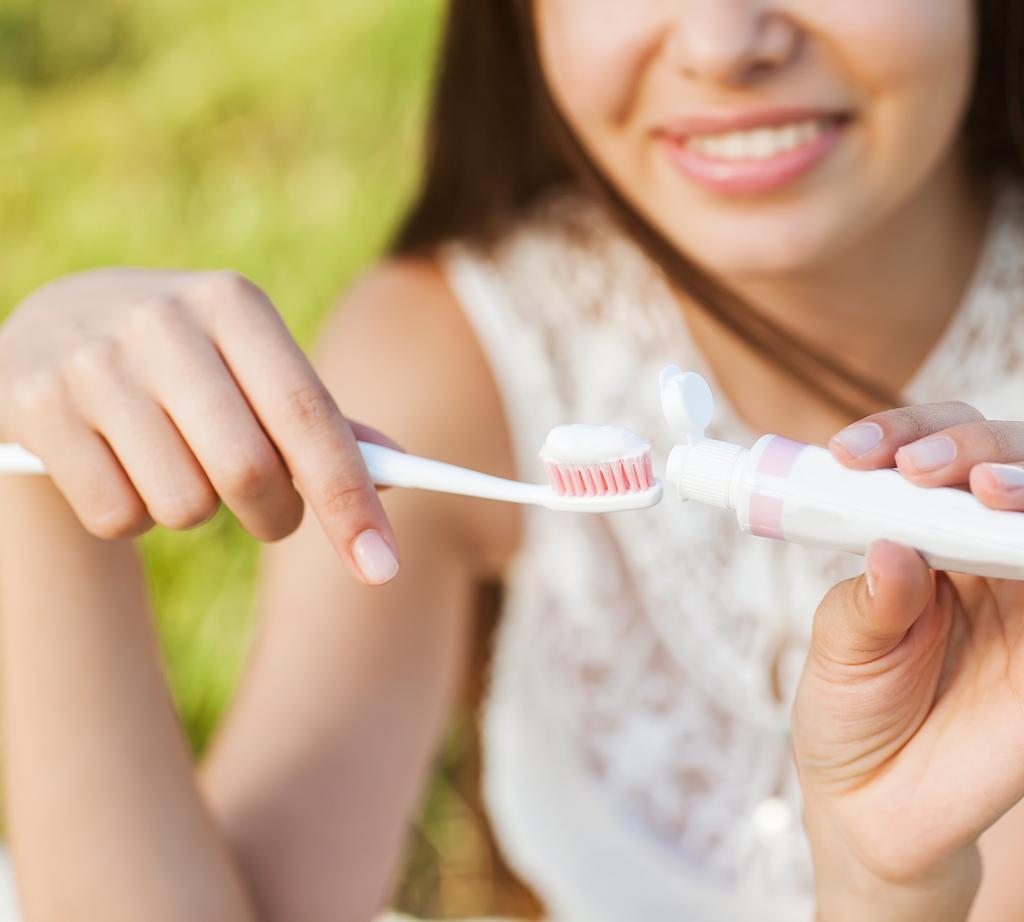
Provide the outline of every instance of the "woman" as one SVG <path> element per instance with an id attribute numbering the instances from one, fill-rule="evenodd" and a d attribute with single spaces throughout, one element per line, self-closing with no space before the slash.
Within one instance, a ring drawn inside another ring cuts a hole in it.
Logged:
<path id="1" fill-rule="evenodd" d="M 21 441 L 45 459 L 54 481 L 0 483 L 9 820 L 29 917 L 369 920 L 384 902 L 406 826 L 464 662 L 476 586 L 503 577 L 508 595 L 484 717 L 487 801 L 503 849 L 558 922 L 628 919 L 1007 920 L 1021 900 L 1014 813 L 988 831 L 1024 794 L 1018 629 L 1024 609 L 1022 584 L 930 573 L 913 551 L 882 542 L 860 576 L 855 558 L 745 538 L 713 511 L 675 506 L 605 518 L 561 516 L 415 492 L 389 492 L 387 515 L 404 551 L 398 578 L 394 539 L 358 466 L 339 406 L 417 452 L 505 475 L 532 477 L 544 432 L 567 419 L 626 424 L 651 437 L 661 457 L 670 444 L 653 395 L 657 369 L 668 360 L 705 371 L 723 402 L 717 433 L 741 443 L 766 430 L 829 445 L 842 462 L 863 469 L 894 465 L 920 486 L 966 484 L 989 506 L 1024 511 L 1024 434 L 1018 416 L 1024 339 L 1015 300 L 1024 289 L 1024 215 L 1018 192 L 1016 67 L 1024 38 L 1011 0 L 869 0 L 855 5 L 797 0 L 455 1 L 450 11 L 425 184 L 392 256 L 351 291 L 321 337 L 316 376 L 293 347 L 264 295 L 233 275 L 109 270 L 58 282 L 28 298 L 0 333 L 0 441 Z M 269 551 L 261 595 L 263 630 L 241 694 L 198 776 L 190 769 L 157 665 L 138 560 L 126 539 L 155 522 L 185 528 L 206 519 L 222 498 L 257 538 L 288 538 Z M 336 556 L 354 563 L 371 590 L 347 577 Z M 318 515 L 304 521 L 291 478 Z"/>

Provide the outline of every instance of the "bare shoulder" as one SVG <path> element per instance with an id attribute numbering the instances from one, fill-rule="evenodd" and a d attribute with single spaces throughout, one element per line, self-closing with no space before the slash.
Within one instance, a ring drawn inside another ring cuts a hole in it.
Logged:
<path id="1" fill-rule="evenodd" d="M 501 400 L 487 361 L 441 269 L 432 259 L 389 259 L 370 270 L 349 289 L 325 324 L 315 353 L 318 370 L 347 416 L 385 432 L 410 452 L 509 477 L 515 476 L 511 439 L 503 415 Z M 480 551 L 481 567 L 498 570 L 513 552 L 518 541 L 519 515 L 515 508 L 501 504 L 430 494 L 417 494 L 417 511 L 450 529 L 455 538 Z M 397 500 L 388 496 L 389 506 Z"/>

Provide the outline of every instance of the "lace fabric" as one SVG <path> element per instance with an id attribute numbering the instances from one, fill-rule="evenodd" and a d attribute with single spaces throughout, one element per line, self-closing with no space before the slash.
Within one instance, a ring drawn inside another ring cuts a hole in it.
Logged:
<path id="1" fill-rule="evenodd" d="M 799 920 L 812 918 L 812 871 L 800 823 L 800 792 L 790 754 L 789 715 L 817 603 L 831 585 L 860 571 L 859 557 L 744 536 L 728 513 L 668 498 L 655 509 L 603 517 L 528 511 L 522 549 L 507 576 L 507 601 L 496 645 L 489 696 L 484 707 L 485 792 L 495 831 L 509 860 L 542 897 L 557 922 L 645 919 Z M 454 245 L 443 256 L 448 278 L 487 355 L 501 391 L 522 477 L 544 479 L 536 454 L 550 427 L 570 420 L 624 425 L 652 440 L 657 471 L 671 446 L 658 401 L 657 373 L 668 362 L 707 372 L 668 286 L 648 259 L 594 206 L 568 197 L 547 201 L 490 251 Z M 960 311 L 906 391 L 915 402 L 962 398 L 992 417 L 1019 417 L 1024 369 L 1024 324 L 1015 301 L 1024 291 L 1024 199 L 1010 187 L 1000 197 L 973 285 Z M 714 436 L 746 445 L 755 437 L 718 393 Z"/>

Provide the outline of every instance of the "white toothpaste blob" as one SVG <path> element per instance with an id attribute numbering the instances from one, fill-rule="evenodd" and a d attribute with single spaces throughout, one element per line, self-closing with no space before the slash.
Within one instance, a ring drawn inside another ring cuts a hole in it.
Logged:
<path id="1" fill-rule="evenodd" d="M 594 464 L 635 457 L 650 451 L 650 444 L 630 430 L 619 427 L 576 423 L 556 427 L 549 432 L 540 454 L 541 459 L 546 463 L 563 464 Z"/>
<path id="2" fill-rule="evenodd" d="M 629 430 L 617 427 L 580 424 L 558 426 L 550 432 L 540 453 L 552 490 L 560 496 L 597 497 L 647 491 L 656 486 L 650 458 L 650 444 Z"/>

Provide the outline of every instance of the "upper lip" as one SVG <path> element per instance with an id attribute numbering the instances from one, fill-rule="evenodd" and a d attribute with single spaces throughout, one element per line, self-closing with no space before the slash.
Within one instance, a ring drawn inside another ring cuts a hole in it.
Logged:
<path id="1" fill-rule="evenodd" d="M 656 132 L 672 138 L 681 139 L 693 136 L 722 134 L 730 132 L 761 127 L 770 127 L 813 119 L 842 118 L 846 114 L 841 109 L 803 108 L 782 108 L 739 110 L 709 110 L 685 115 L 662 124 Z"/>

